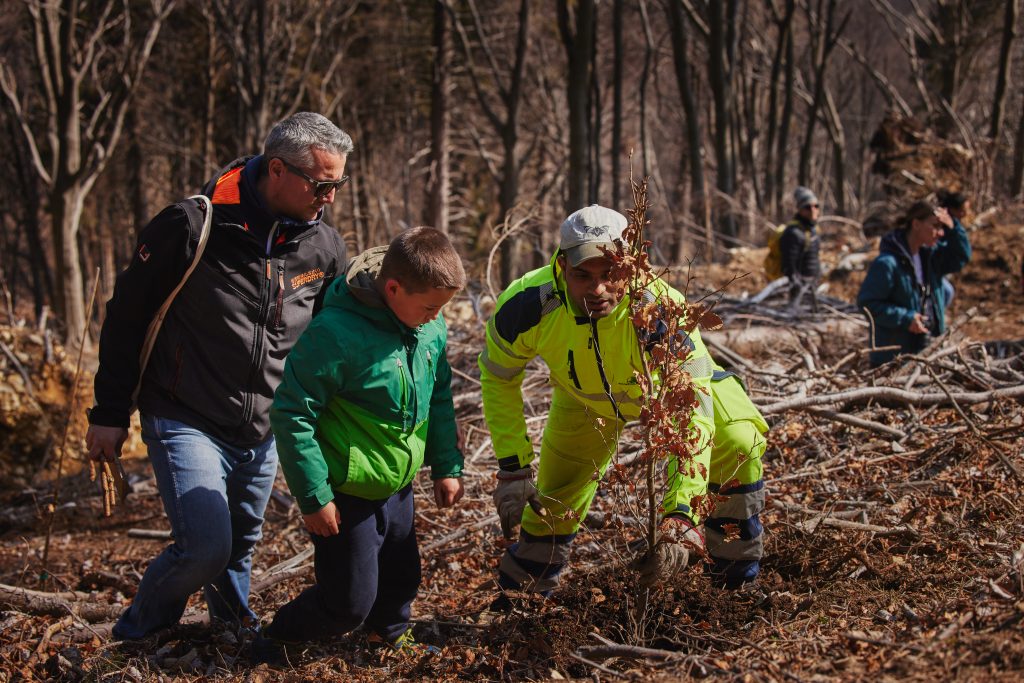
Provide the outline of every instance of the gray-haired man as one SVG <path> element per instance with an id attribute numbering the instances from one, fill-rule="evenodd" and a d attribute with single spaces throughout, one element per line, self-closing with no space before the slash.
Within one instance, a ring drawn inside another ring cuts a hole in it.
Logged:
<path id="1" fill-rule="evenodd" d="M 212 204 L 212 228 L 200 261 L 174 298 L 142 376 L 137 400 L 145 443 L 175 540 L 148 566 L 133 602 L 112 630 L 116 639 L 137 639 L 178 622 L 192 593 L 203 587 L 211 617 L 246 625 L 256 619 L 248 604 L 251 558 L 276 474 L 277 454 L 267 414 L 288 352 L 310 320 L 321 293 L 345 264 L 345 247 L 337 232 L 320 219 L 347 178 L 344 173 L 347 156 L 353 149 L 351 138 L 322 115 L 302 111 L 277 124 L 265 141 L 263 154 L 233 161 L 203 189 Z M 140 375 L 140 354 L 150 321 L 185 276 L 198 248 L 197 212 L 186 201 L 163 209 L 140 233 L 134 260 L 118 278 L 101 333 L 95 395 L 87 438 L 88 456 L 95 461 L 119 456 Z M 211 208 L 200 200 L 201 212 Z"/>

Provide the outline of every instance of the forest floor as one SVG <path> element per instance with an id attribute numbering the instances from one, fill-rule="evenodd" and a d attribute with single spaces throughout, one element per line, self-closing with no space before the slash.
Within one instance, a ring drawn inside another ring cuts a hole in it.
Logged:
<path id="1" fill-rule="evenodd" d="M 604 485 L 589 523 L 576 540 L 571 569 L 553 599 L 527 601 L 511 615 L 484 611 L 495 594 L 491 581 L 504 546 L 492 505 L 493 465 L 481 412 L 475 359 L 482 342 L 482 326 L 467 306 L 453 308 L 450 348 L 457 411 L 466 436 L 466 495 L 459 507 L 441 512 L 434 507 L 424 475 L 415 482 L 424 579 L 413 613 L 416 637 L 442 649 L 437 655 L 401 656 L 369 647 L 362 632 L 292 651 L 292 667 L 277 669 L 247 664 L 247 636 L 204 621 L 201 595 L 194 596 L 185 615 L 189 622 L 134 644 L 109 641 L 109 618 L 130 602 L 144 567 L 168 542 L 129 536 L 129 529 L 168 529 L 139 440 L 129 441 L 125 463 L 134 492 L 106 519 L 96 490 L 81 473 L 63 477 L 46 567 L 42 562 L 53 483 L 17 484 L 0 500 L 0 624 L 0 680 L 78 681 L 225 680 L 229 681 L 558 680 L 679 680 L 691 677 L 741 681 L 940 680 L 1020 680 L 1024 675 L 1024 487 L 1024 417 L 1020 401 L 1009 399 L 917 410 L 907 405 L 871 405 L 872 421 L 907 433 L 899 439 L 797 410 L 774 413 L 765 462 L 770 502 L 763 516 L 767 550 L 759 583 L 749 590 L 714 591 L 698 565 L 652 592 L 639 588 L 627 544 L 640 533 L 628 513 L 629 487 Z M 975 259 L 956 279 L 960 353 L 970 340 L 1024 339 L 1024 305 L 1017 274 L 1023 225 L 1009 223 L 973 231 Z M 312 575 L 301 519 L 280 480 L 254 560 L 253 608 L 264 618 L 309 583 Z M 865 344 L 860 331 L 812 347 L 818 354 L 805 368 L 766 344 L 757 363 L 786 369 L 747 377 L 754 397 L 769 396 L 781 378 L 825 382 L 819 369 Z M 59 443 L 67 399 L 40 377 L 40 341 L 6 331 L 4 340 L 36 383 L 36 395 Z M 751 272 L 729 290 L 758 292 L 763 251 L 735 251 L 731 263 L 696 269 L 694 287 L 718 288 L 734 275 Z M 542 370 L 533 368 L 529 378 L 533 435 L 539 434 L 546 410 Z M 851 301 L 864 271 L 851 271 L 829 280 L 829 295 Z M 843 369 L 844 382 L 857 387 L 884 381 L 860 359 Z M 29 431 L 31 422 L 10 417 L 14 369 L 6 368 L 3 429 Z M 826 244 L 826 261 L 834 266 L 851 248 L 838 237 Z M 6 470 L 25 465 L 12 440 L 0 456 Z M 17 589 L 69 593 L 45 605 Z M 70 435 L 68 457 L 79 456 L 82 425 L 75 421 Z"/>

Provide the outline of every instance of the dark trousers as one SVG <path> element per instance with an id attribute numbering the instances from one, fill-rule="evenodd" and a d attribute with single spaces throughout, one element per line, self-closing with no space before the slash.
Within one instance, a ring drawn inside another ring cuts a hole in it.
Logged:
<path id="1" fill-rule="evenodd" d="M 421 567 L 414 526 L 413 492 L 411 484 L 385 500 L 373 501 L 337 493 L 334 502 L 341 515 L 340 534 L 329 537 L 311 535 L 315 550 L 314 560 L 316 583 L 280 609 L 265 632 L 268 637 L 290 642 L 306 641 L 344 634 L 364 624 L 391 642 L 407 630 L 411 604 L 417 593 L 421 578 Z"/>

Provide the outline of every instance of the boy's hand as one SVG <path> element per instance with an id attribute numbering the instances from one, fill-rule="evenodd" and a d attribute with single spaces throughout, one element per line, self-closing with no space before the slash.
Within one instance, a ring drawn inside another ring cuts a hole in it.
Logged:
<path id="1" fill-rule="evenodd" d="M 313 534 L 328 537 L 338 534 L 341 520 L 340 513 L 333 502 L 329 502 L 317 512 L 303 515 L 303 520 L 308 531 Z"/>
<path id="2" fill-rule="evenodd" d="M 464 489 L 461 478 L 443 478 L 434 481 L 433 486 L 435 502 L 439 508 L 444 508 L 451 507 L 461 499 Z"/>

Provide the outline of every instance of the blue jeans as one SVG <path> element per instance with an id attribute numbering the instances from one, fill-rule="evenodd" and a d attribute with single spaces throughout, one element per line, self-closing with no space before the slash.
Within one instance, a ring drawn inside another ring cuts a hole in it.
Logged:
<path id="1" fill-rule="evenodd" d="M 147 568 L 132 604 L 112 629 L 115 639 L 137 639 L 178 622 L 191 595 L 203 587 L 211 617 L 234 623 L 256 616 L 248 607 L 251 562 L 254 546 L 261 536 L 261 525 L 277 471 L 277 449 L 273 437 L 250 450 L 231 446 L 181 422 L 143 414 L 142 431 L 166 513 L 171 525 L 174 540 Z"/>

